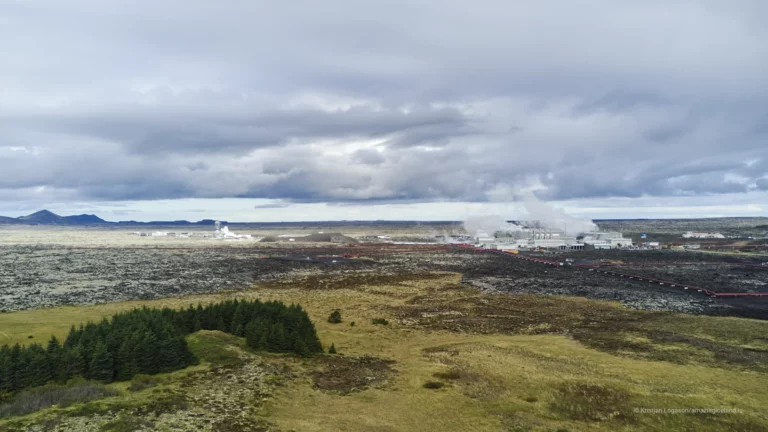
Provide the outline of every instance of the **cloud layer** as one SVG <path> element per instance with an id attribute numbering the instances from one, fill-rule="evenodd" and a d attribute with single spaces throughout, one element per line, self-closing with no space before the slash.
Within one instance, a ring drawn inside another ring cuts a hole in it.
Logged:
<path id="1" fill-rule="evenodd" d="M 710 196 L 768 190 L 768 31 L 761 20 L 768 12 L 763 1 L 614 1 L 604 0 L 516 2 L 482 0 L 473 2 L 424 0 L 368 2 L 347 1 L 227 2 L 53 0 L 31 2 L 0 0 L 0 83 L 0 196 L 5 200 L 145 200 L 230 197 L 273 198 L 297 202 L 374 202 L 485 201 L 497 189 L 535 190 L 541 198 L 559 200 L 654 196 Z"/>

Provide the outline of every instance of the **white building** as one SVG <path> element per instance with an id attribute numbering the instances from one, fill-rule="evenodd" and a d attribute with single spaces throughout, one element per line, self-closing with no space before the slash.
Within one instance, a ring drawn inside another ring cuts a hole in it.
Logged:
<path id="1" fill-rule="evenodd" d="M 633 246 L 633 241 L 629 238 L 625 238 L 621 232 L 592 232 L 584 234 L 583 242 L 586 244 L 591 245 L 599 249 L 610 249 Z"/>
<path id="2" fill-rule="evenodd" d="M 723 234 L 719 233 L 694 232 L 686 232 L 682 234 L 682 238 L 688 238 L 711 239 L 724 239 L 725 237 Z"/>
<path id="3" fill-rule="evenodd" d="M 515 224 L 507 224 L 504 228 L 495 232 L 492 236 L 481 230 L 477 231 L 474 239 L 476 244 L 487 248 L 504 250 L 527 249 L 579 249 L 583 248 L 583 244 L 578 241 L 575 237 L 567 237 L 563 231 L 539 228 L 530 228 Z"/>

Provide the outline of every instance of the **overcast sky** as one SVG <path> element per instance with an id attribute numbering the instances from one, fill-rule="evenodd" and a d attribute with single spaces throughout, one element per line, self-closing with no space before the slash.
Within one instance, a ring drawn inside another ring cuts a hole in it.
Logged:
<path id="1" fill-rule="evenodd" d="M 592 217 L 658 217 L 768 215 L 768 2 L 757 0 L 544 0 L 532 1 L 484 0 L 290 1 L 0 0 L 0 215 L 16 216 L 46 207 L 63 214 L 89 212 L 111 219 L 201 219 L 209 216 L 242 221 L 342 219 L 457 219 L 468 213 L 514 208 L 504 203 L 525 190 L 572 213 Z"/>

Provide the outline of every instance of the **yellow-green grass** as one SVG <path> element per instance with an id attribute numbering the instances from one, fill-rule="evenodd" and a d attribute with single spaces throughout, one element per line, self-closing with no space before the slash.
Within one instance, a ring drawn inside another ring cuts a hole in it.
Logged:
<path id="1" fill-rule="evenodd" d="M 373 333 L 346 326 L 334 331 L 323 331 L 326 340 L 332 339 L 339 352 L 348 355 L 369 354 L 395 360 L 398 375 L 387 387 L 341 396 L 311 388 L 306 382 L 298 382 L 281 391 L 269 412 L 270 417 L 284 430 L 319 431 L 333 430 L 350 431 L 366 430 L 399 431 L 443 430 L 454 431 L 531 430 L 733 430 L 766 427 L 763 405 L 768 401 L 768 378 L 761 373 L 626 358 L 590 349 L 569 338 L 551 335 L 518 336 L 480 335 L 414 331 L 404 328 L 380 328 Z M 565 383 L 583 383 L 629 393 L 629 399 L 621 405 L 621 415 L 627 419 L 581 420 L 578 411 L 562 413 L 552 407 L 563 400 L 558 389 Z M 718 416 L 674 414 L 634 414 L 634 408 L 740 408 L 744 413 Z M 445 382 L 447 386 L 438 390 L 425 389 L 422 384 L 435 380 Z M 434 377 L 456 369 L 465 375 L 456 380 Z"/>
<path id="2" fill-rule="evenodd" d="M 418 320 L 402 319 L 401 312 L 419 298 L 421 303 L 444 305 L 447 312 L 475 313 L 464 305 L 471 299 L 494 303 L 503 300 L 458 287 L 459 275 L 440 277 L 391 285 L 362 286 L 330 290 L 308 290 L 297 287 L 256 287 L 249 291 L 150 301 L 128 302 L 0 314 L 0 343 L 45 341 L 52 333 L 64 337 L 70 325 L 89 320 L 98 320 L 119 311 L 143 306 L 178 307 L 230 298 L 256 298 L 302 304 L 316 324 L 320 338 L 327 347 L 333 343 L 340 354 L 349 357 L 368 355 L 393 360 L 396 372 L 384 386 L 344 395 L 315 388 L 310 373 L 324 366 L 318 360 L 300 361 L 289 357 L 273 356 L 269 361 L 289 363 L 296 373 L 259 412 L 280 430 L 315 431 L 395 431 L 600 430 L 768 430 L 768 419 L 763 408 L 768 402 L 768 375 L 714 359 L 708 350 L 679 342 L 661 343 L 650 337 L 655 331 L 684 335 L 733 346 L 764 347 L 768 323 L 752 320 L 624 311 L 615 303 L 563 297 L 552 298 L 522 297 L 504 301 L 522 303 L 531 310 L 531 325 L 525 332 L 536 333 L 551 327 L 540 319 L 547 314 L 578 317 L 594 312 L 596 321 L 606 312 L 642 319 L 629 333 L 616 328 L 615 337 L 663 351 L 676 352 L 674 363 L 643 358 L 642 353 L 593 349 L 570 337 L 568 330 L 558 334 L 479 334 L 442 330 L 438 325 L 422 326 Z M 245 349 L 241 338 L 189 335 L 189 344 L 205 361 L 224 362 L 237 360 L 220 350 L 223 345 Z M 635 413 L 634 409 L 719 408 L 744 410 L 741 414 L 659 414 Z M 327 323 L 328 314 L 340 308 L 344 322 L 337 324 Z M 141 404 L 146 395 L 125 392 L 130 401 Z M 382 317 L 393 322 L 388 326 L 372 325 L 371 319 Z M 446 385 L 439 389 L 423 388 L 428 381 L 440 381 Z M 168 375 L 170 388 L 183 372 Z M 116 388 L 127 388 L 127 383 L 117 383 Z"/>

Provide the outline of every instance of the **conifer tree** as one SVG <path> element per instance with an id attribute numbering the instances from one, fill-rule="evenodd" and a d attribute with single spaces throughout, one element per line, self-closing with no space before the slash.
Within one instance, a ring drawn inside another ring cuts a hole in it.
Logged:
<path id="1" fill-rule="evenodd" d="M 333 342 L 329 348 L 328 353 L 331 354 L 336 354 L 337 352 L 335 348 L 335 344 L 334 346 Z"/>
<path id="2" fill-rule="evenodd" d="M 157 358 L 158 352 L 158 346 L 157 341 L 151 333 L 147 332 L 142 337 L 136 350 L 137 363 L 139 367 L 140 373 L 152 375 L 159 371 L 159 366 Z"/>
<path id="3" fill-rule="evenodd" d="M 237 306 L 234 313 L 230 329 L 230 332 L 236 336 L 240 337 L 244 336 L 244 326 L 247 325 L 246 306 L 245 302 L 240 302 Z"/>
<path id="4" fill-rule="evenodd" d="M 5 344 L 0 350 L 0 393 L 9 393 L 15 390 L 14 370 L 15 366 L 13 360 L 10 348 Z"/>
<path id="5" fill-rule="evenodd" d="M 58 340 L 55 336 L 52 336 L 47 345 L 46 350 L 47 364 L 53 378 L 59 381 L 63 381 L 62 359 L 63 353 L 63 349 Z"/>
<path id="6" fill-rule="evenodd" d="M 32 344 L 27 348 L 28 358 L 27 370 L 29 382 L 26 385 L 31 387 L 44 385 L 55 378 L 54 372 L 50 367 L 45 350 L 38 344 Z"/>
<path id="7" fill-rule="evenodd" d="M 78 344 L 80 335 L 75 326 L 73 324 L 70 328 L 67 338 L 65 339 L 64 346 L 65 349 L 70 349 Z"/>
<path id="8" fill-rule="evenodd" d="M 89 378 L 94 380 L 106 382 L 111 382 L 113 379 L 114 370 L 113 369 L 113 356 L 108 352 L 105 344 L 101 342 L 96 344 L 89 367 L 88 372 Z"/>
<path id="9" fill-rule="evenodd" d="M 121 381 L 129 380 L 139 373 L 139 367 L 136 358 L 136 341 L 132 338 L 128 338 L 123 343 L 118 352 L 116 370 L 116 380 Z"/>
<path id="10" fill-rule="evenodd" d="M 29 368 L 29 353 L 28 349 L 21 349 L 15 359 L 14 376 L 15 389 L 17 390 L 25 388 L 30 386 L 32 381 L 31 372 Z"/>
<path id="11" fill-rule="evenodd" d="M 226 324 L 224 319 L 221 315 L 217 317 L 217 318 L 215 330 L 218 330 L 223 332 L 227 332 L 229 329 Z"/>
<path id="12" fill-rule="evenodd" d="M 86 369 L 86 365 L 82 350 L 82 346 L 77 345 L 66 351 L 63 357 L 64 359 L 64 366 L 63 364 L 64 376 L 68 379 L 77 376 L 85 376 Z"/>

